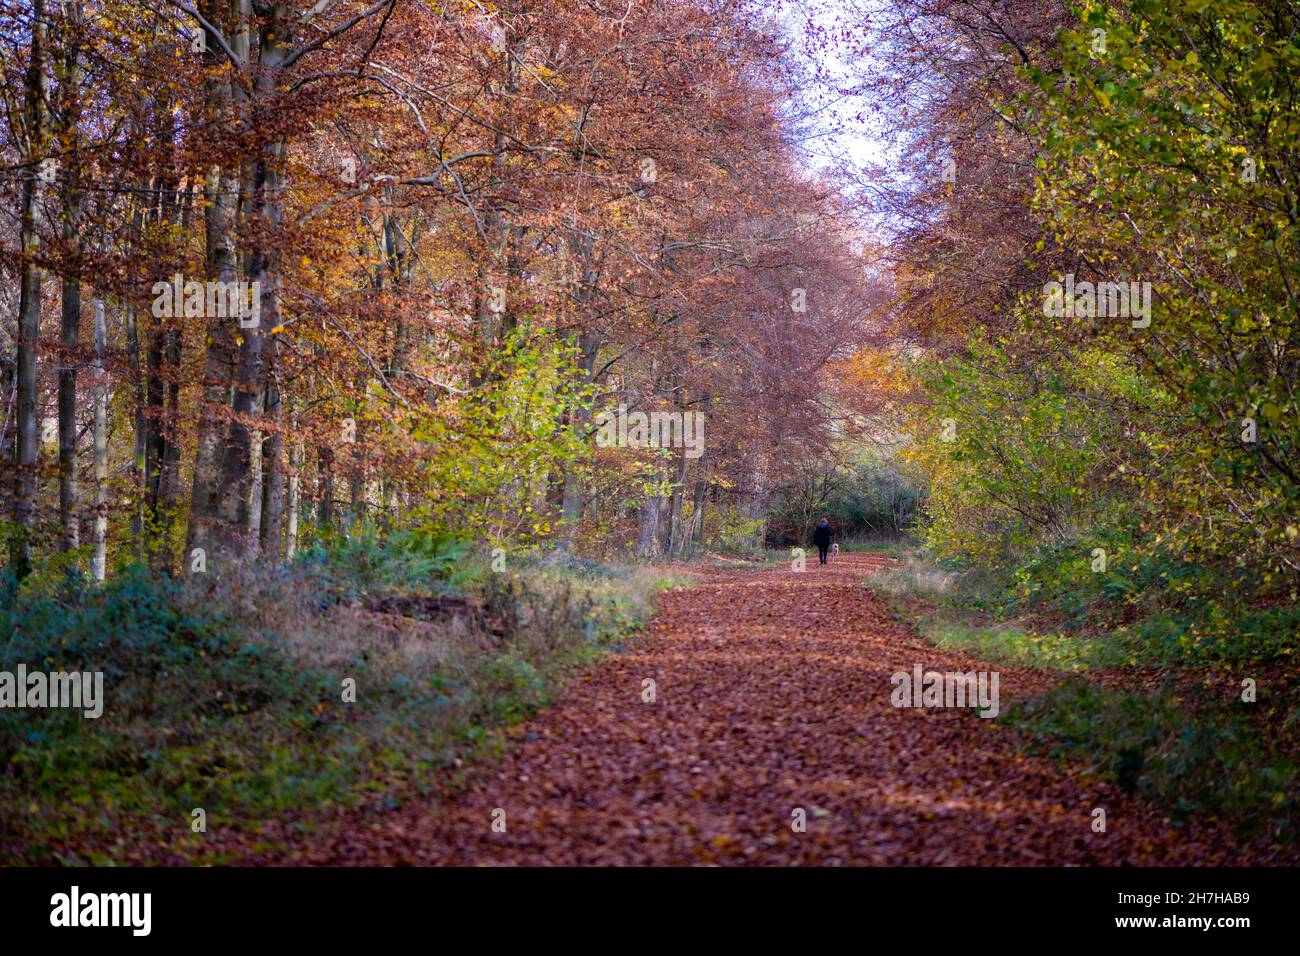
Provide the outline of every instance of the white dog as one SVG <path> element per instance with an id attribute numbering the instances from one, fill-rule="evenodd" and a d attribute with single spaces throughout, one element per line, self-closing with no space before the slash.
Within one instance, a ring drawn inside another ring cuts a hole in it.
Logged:
<path id="1" fill-rule="evenodd" d="M 837 557 L 839 553 L 840 547 L 838 542 L 833 542 L 830 547 L 830 557 L 833 558 Z"/>

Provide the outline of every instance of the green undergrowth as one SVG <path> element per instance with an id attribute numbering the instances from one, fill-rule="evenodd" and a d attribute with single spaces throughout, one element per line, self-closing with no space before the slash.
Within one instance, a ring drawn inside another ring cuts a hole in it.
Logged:
<path id="1" fill-rule="evenodd" d="M 1230 819 L 1248 834 L 1266 834 L 1279 842 L 1293 841 L 1300 818 L 1300 686 L 1292 659 L 1297 630 L 1297 608 L 1286 603 L 1240 600 L 1230 587 L 1214 585 L 1207 572 L 1153 556 L 1112 567 L 1109 575 L 1093 573 L 1089 563 L 1048 551 L 1014 567 L 991 568 L 936 561 L 915 550 L 904 555 L 901 569 L 868 578 L 868 586 L 935 646 L 971 655 L 999 667 L 1045 670 L 1061 678 L 1050 690 L 1007 706 L 1007 720 L 1032 752 L 1047 753 L 1157 803 L 1177 822 L 1198 814 Z M 1256 700 L 1208 691 L 1216 675 L 1226 675 L 1232 687 L 1251 674 Z M 1102 671 L 1111 676 L 1104 687 L 1096 681 Z"/>
<path id="2" fill-rule="evenodd" d="M 1030 741 L 1030 749 L 1081 765 L 1085 772 L 1139 794 L 1165 808 L 1176 823 L 1199 813 L 1232 819 L 1246 835 L 1265 833 L 1282 843 L 1293 841 L 1300 818 L 1300 769 L 1267 724 L 1253 719 L 1244 702 L 1233 705 L 1190 702 L 1170 687 L 1151 692 L 1104 688 L 1074 679 L 1009 709 L 1010 722 Z"/>
<path id="3" fill-rule="evenodd" d="M 936 561 L 915 549 L 902 554 L 902 568 L 870 578 L 870 587 L 893 604 L 909 608 L 925 637 L 945 646 L 971 648 L 1010 666 L 1037 667 L 1065 672 L 1118 668 L 1202 667 L 1273 663 L 1284 667 L 1293 659 L 1300 642 L 1300 608 L 1291 600 L 1261 598 L 1239 583 L 1160 555 L 1113 559 L 1103 573 L 1093 572 L 1087 550 L 1045 550 L 1011 567 L 988 567 L 953 561 Z"/>
<path id="4" fill-rule="evenodd" d="M 461 767 L 502 751 L 506 729 L 552 701 L 567 675 L 605 653 L 621 650 L 652 611 L 654 592 L 684 582 L 649 567 L 603 567 L 572 559 L 515 557 L 498 573 L 460 541 L 363 532 L 308 552 L 288 568 L 251 568 L 235 576 L 197 576 L 184 583 L 135 566 L 99 587 L 75 576 L 10 597 L 0 609 L 0 671 L 100 671 L 103 675 L 103 714 L 95 719 L 71 709 L 0 708 L 0 863 L 120 863 L 127 844 L 152 858 L 202 858 L 214 842 L 193 830 L 194 810 L 204 811 L 208 835 L 282 814 L 309 816 L 314 808 L 446 790 Z"/>

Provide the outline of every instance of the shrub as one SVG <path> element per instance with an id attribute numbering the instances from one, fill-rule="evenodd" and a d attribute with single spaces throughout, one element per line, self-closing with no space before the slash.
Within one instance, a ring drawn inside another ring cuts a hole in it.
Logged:
<path id="1" fill-rule="evenodd" d="M 211 820 L 234 826 L 289 811 L 309 819 L 311 807 L 370 799 L 399 789 L 425 792 L 448 786 L 457 763 L 502 747 L 502 726 L 522 719 L 549 701 L 567 672 L 621 639 L 648 614 L 654 589 L 673 582 L 646 568 L 616 571 L 523 560 L 510 576 L 486 573 L 458 543 L 403 534 L 382 536 L 368 532 L 330 544 L 290 568 L 247 567 L 234 574 L 175 581 L 136 567 L 99 587 L 71 576 L 57 589 L 22 594 L 0 613 L 8 637 L 0 646 L 0 669 L 103 670 L 107 702 L 99 720 L 60 709 L 0 709 L 0 862 L 121 862 L 123 834 L 146 856 L 203 854 L 208 843 L 189 831 L 190 809 L 203 806 Z M 342 700 L 342 679 L 356 681 L 356 702 Z M 476 581 L 479 591 L 456 592 L 451 580 Z"/>
<path id="2" fill-rule="evenodd" d="M 1085 760 L 1089 771 L 1108 781 L 1163 804 L 1179 819 L 1196 812 L 1219 813 L 1239 820 L 1246 830 L 1268 829 L 1275 837 L 1292 837 L 1299 805 L 1296 796 L 1300 771 L 1289 758 L 1273 752 L 1261 730 L 1244 715 L 1218 707 L 1192 712 L 1168 689 L 1154 694 L 1099 688 L 1074 679 L 1046 693 L 1012 707 L 1012 720 L 1041 748 L 1055 756 Z"/>

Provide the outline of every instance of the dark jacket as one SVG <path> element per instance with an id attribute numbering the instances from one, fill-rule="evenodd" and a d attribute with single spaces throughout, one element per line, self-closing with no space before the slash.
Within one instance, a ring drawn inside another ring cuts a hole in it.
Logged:
<path id="1" fill-rule="evenodd" d="M 819 547 L 829 547 L 832 536 L 831 528 L 827 525 L 818 525 L 814 534 L 814 543 Z"/>

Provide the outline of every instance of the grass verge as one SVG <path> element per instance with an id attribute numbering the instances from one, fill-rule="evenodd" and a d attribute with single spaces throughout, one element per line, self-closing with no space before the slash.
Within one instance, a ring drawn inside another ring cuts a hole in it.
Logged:
<path id="1" fill-rule="evenodd" d="M 1294 641 L 1289 609 L 1267 609 L 1241 617 L 1241 631 L 1230 638 L 1200 622 L 1174 627 L 1170 613 L 1158 608 L 1121 626 L 1088 628 L 1088 614 L 1062 617 L 1004 597 L 1013 577 L 943 565 L 915 550 L 902 556 L 902 568 L 869 578 L 867 584 L 934 645 L 965 652 L 1001 666 L 1048 671 L 1062 679 L 1049 690 L 1006 707 L 1008 721 L 1031 752 L 1046 754 L 1157 803 L 1177 822 L 1200 813 L 1232 820 L 1246 835 L 1265 833 L 1280 844 L 1294 841 L 1300 812 L 1300 684 L 1288 657 Z M 1241 674 L 1254 674 L 1247 691 Z M 1118 618 L 1099 612 L 1102 622 Z M 1225 678 L 1233 691 L 1223 694 Z"/>
<path id="2" fill-rule="evenodd" d="M 565 559 L 512 561 L 511 570 L 496 574 L 453 542 L 360 537 L 305 556 L 291 567 L 180 582 L 136 568 L 99 587 L 71 576 L 41 591 L 21 594 L 0 610 L 8 637 L 0 642 L 0 671 L 96 671 L 104 673 L 104 714 L 95 720 L 69 709 L 0 708 L 0 864 L 100 864 L 205 858 L 218 843 L 193 830 L 200 809 L 210 830 L 363 801 L 447 791 L 465 764 L 501 751 L 507 729 L 551 701 L 569 674 L 607 652 L 620 650 L 651 613 L 656 591 L 685 582 L 651 567 L 602 567 Z"/>

